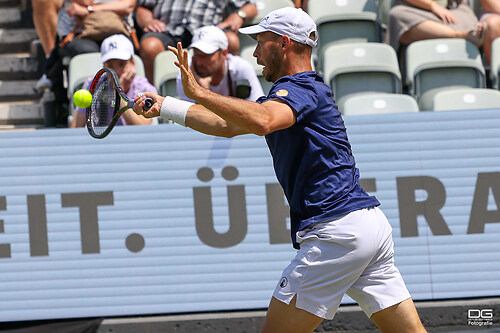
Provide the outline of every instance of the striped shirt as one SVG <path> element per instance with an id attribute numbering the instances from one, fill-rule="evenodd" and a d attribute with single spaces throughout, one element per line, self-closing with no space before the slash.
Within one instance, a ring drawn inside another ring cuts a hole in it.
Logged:
<path id="1" fill-rule="evenodd" d="M 167 32 L 175 36 L 181 36 L 186 29 L 192 34 L 199 27 L 211 25 L 217 25 L 223 21 L 224 14 L 236 11 L 244 5 L 248 3 L 255 4 L 255 0 L 139 0 L 138 5 L 151 9 L 153 13 L 153 17 L 167 24 Z"/>

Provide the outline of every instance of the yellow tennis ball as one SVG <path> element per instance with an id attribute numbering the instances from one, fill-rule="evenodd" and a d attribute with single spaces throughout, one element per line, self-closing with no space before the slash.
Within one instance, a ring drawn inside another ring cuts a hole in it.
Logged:
<path id="1" fill-rule="evenodd" d="M 84 89 L 79 89 L 81 90 L 76 91 L 73 96 L 73 100 L 76 106 L 80 108 L 86 108 L 90 106 L 92 102 L 92 95 L 88 90 Z"/>

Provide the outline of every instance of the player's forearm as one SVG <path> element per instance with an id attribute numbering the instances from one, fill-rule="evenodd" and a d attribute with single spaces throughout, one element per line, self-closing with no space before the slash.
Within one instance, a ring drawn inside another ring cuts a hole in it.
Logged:
<path id="1" fill-rule="evenodd" d="M 259 135 L 264 135 L 270 133 L 271 131 L 269 126 L 271 122 L 270 116 L 265 106 L 261 104 L 236 98 L 219 95 L 207 89 L 199 89 L 195 98 L 196 101 L 226 121 L 247 132 Z"/>
<path id="2" fill-rule="evenodd" d="M 188 127 L 205 134 L 223 137 L 232 137 L 243 134 L 247 134 L 247 132 L 229 123 L 201 105 L 195 104 L 188 109 L 185 120 L 185 125 Z"/>

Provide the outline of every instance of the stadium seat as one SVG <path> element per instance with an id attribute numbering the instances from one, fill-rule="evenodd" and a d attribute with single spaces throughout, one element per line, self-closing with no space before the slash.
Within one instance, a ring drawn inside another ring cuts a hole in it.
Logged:
<path id="1" fill-rule="evenodd" d="M 155 57 L 154 64 L 154 85 L 157 89 L 159 94 L 163 96 L 167 96 L 178 97 L 176 85 L 176 79 L 179 72 L 179 69 L 174 63 L 177 59 L 173 52 L 167 50 L 160 53 Z"/>
<path id="2" fill-rule="evenodd" d="M 381 42 L 381 31 L 379 19 L 379 9 L 377 4 L 377 0 L 309 0 L 308 5 L 308 12 L 317 25 L 319 34 L 318 59 L 318 66 L 321 67 L 323 60 L 323 50 L 331 44 L 336 43 L 365 42 Z"/>
<path id="3" fill-rule="evenodd" d="M 406 51 L 406 82 L 412 95 L 418 100 L 426 92 L 433 89 L 456 85 L 478 88 L 485 88 L 485 70 L 483 65 L 480 51 L 474 44 L 464 39 L 456 38 L 450 38 L 448 39 L 433 39 L 418 41 L 409 45 Z"/>
<path id="4" fill-rule="evenodd" d="M 252 21 L 244 25 L 252 25 L 257 24 L 270 12 L 277 9 L 285 7 L 294 7 L 293 1 L 289 0 L 256 0 L 256 6 L 259 13 L 254 17 Z"/>
<path id="5" fill-rule="evenodd" d="M 386 30 L 388 18 L 388 13 L 391 7 L 393 6 L 394 0 L 379 0 L 378 3 L 378 9 L 379 21 L 381 25 L 382 30 Z"/>
<path id="6" fill-rule="evenodd" d="M 379 93 L 364 93 L 360 94 L 355 94 L 347 96 L 341 102 L 341 106 L 339 103 L 339 110 L 345 115 L 383 114 L 390 113 L 395 113 L 418 112 L 419 110 L 418 104 L 414 98 L 408 95 L 401 94 Z"/>
<path id="7" fill-rule="evenodd" d="M 244 24 L 246 26 L 257 24 L 270 12 L 277 9 L 285 7 L 294 7 L 293 1 L 289 0 L 257 0 L 256 4 L 258 11 L 257 15 L 251 21 Z M 252 46 L 255 47 L 256 43 L 253 39 L 246 35 L 238 34 L 240 41 L 240 50 L 248 46 Z"/>
<path id="8" fill-rule="evenodd" d="M 338 101 L 343 97 L 353 93 L 372 92 L 401 93 L 402 89 L 401 79 L 401 75 L 396 54 L 393 48 L 386 44 L 380 43 L 350 43 L 348 44 L 334 44 L 327 47 L 324 54 L 326 60 L 322 71 L 324 74 L 325 83 L 331 87 L 334 93 L 335 100 Z"/>
<path id="9" fill-rule="evenodd" d="M 427 110 L 435 111 L 456 110 L 488 109 L 499 108 L 500 106 L 500 91 L 493 89 L 474 88 L 464 87 L 441 89 L 433 94 L 432 99 L 427 104 L 422 106 Z"/>
<path id="10" fill-rule="evenodd" d="M 500 38 L 496 38 L 492 43 L 491 48 L 491 58 L 490 77 L 492 85 L 492 87 L 496 89 L 500 89 L 500 83 L 499 85 L 500 77 Z"/>

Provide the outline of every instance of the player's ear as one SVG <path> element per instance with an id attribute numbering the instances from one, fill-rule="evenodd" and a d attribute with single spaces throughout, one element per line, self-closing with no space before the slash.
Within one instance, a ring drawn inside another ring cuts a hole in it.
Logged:
<path id="1" fill-rule="evenodd" d="M 291 40 L 288 36 L 284 35 L 283 35 L 281 39 L 282 43 L 282 48 L 284 49 L 289 46 L 291 45 Z"/>

